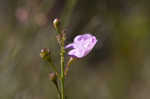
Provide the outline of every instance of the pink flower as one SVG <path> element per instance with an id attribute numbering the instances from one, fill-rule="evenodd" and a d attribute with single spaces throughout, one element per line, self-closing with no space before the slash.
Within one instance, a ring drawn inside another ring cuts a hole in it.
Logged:
<path id="1" fill-rule="evenodd" d="M 78 58 L 83 58 L 83 57 L 88 55 L 92 50 L 97 42 L 97 41 L 96 37 L 90 34 L 82 34 L 84 35 L 79 35 L 75 37 L 73 43 L 68 44 L 65 48 L 71 48 L 73 49 L 69 51 L 68 54 L 70 56 Z"/>

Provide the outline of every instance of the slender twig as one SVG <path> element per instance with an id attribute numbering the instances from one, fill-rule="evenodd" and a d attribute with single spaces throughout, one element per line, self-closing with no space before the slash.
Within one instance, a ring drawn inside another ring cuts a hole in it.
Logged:
<path id="1" fill-rule="evenodd" d="M 53 62 L 48 61 L 48 63 L 54 71 L 55 73 L 56 71 L 56 75 L 59 77 L 57 78 L 60 78 L 60 74 L 59 74 L 57 69 Z"/>
<path id="2" fill-rule="evenodd" d="M 58 94 L 59 98 L 61 99 L 61 93 L 57 83 L 56 82 L 56 87 Z"/>
<path id="3" fill-rule="evenodd" d="M 56 73 L 53 72 L 49 74 L 49 77 L 51 81 L 52 81 L 55 86 L 57 90 L 59 99 L 61 98 L 61 94 L 58 84 L 57 80 L 57 76 Z"/>
<path id="4" fill-rule="evenodd" d="M 65 69 L 64 75 L 67 76 L 70 66 L 68 63 Z"/>
<path id="5" fill-rule="evenodd" d="M 52 68 L 54 71 L 54 72 L 58 73 L 58 72 L 54 64 L 48 61 L 48 63 Z"/>
<path id="6" fill-rule="evenodd" d="M 64 75 L 67 76 L 69 69 L 72 63 L 76 58 L 70 57 L 69 61 L 68 61 L 64 71 Z"/>

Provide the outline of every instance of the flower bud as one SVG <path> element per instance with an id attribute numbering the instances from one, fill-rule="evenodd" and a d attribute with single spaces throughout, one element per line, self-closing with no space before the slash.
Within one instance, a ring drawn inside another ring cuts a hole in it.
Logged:
<path id="1" fill-rule="evenodd" d="M 57 17 L 55 20 L 54 18 L 53 24 L 56 29 L 60 24 L 60 21 Z"/>
<path id="2" fill-rule="evenodd" d="M 50 51 L 48 48 L 43 48 L 45 49 L 41 49 L 40 55 L 42 59 L 47 60 L 51 60 Z"/>
<path id="3" fill-rule="evenodd" d="M 58 33 L 61 33 L 60 25 L 60 21 L 57 17 L 55 20 L 54 18 L 53 25 L 54 27 Z"/>
<path id="4" fill-rule="evenodd" d="M 49 77 L 51 81 L 56 81 L 57 76 L 56 73 L 53 72 L 49 74 Z"/>

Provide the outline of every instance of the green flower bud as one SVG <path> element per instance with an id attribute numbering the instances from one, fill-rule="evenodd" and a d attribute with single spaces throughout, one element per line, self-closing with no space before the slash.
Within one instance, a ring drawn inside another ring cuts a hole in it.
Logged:
<path id="1" fill-rule="evenodd" d="M 59 19 L 57 17 L 55 20 L 54 18 L 53 25 L 54 27 L 58 33 L 61 33 L 60 23 L 61 25 L 61 23 Z"/>
<path id="2" fill-rule="evenodd" d="M 41 49 L 40 55 L 42 59 L 49 61 L 51 61 L 51 59 L 50 50 L 47 48 L 43 48 L 45 49 Z"/>

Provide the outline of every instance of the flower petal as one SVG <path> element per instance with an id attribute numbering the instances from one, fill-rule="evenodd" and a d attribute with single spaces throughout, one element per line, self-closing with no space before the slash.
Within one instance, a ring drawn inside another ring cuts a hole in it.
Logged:
<path id="1" fill-rule="evenodd" d="M 73 57 L 80 58 L 84 57 L 84 53 L 83 50 L 76 49 L 72 49 L 74 50 L 69 51 L 68 55 L 69 55 Z"/>
<path id="2" fill-rule="evenodd" d="M 72 43 L 67 45 L 66 44 L 65 49 L 70 48 L 74 48 L 74 44 Z"/>
<path id="3" fill-rule="evenodd" d="M 79 42 L 82 36 L 83 35 L 79 35 L 74 38 L 74 42 Z"/>

